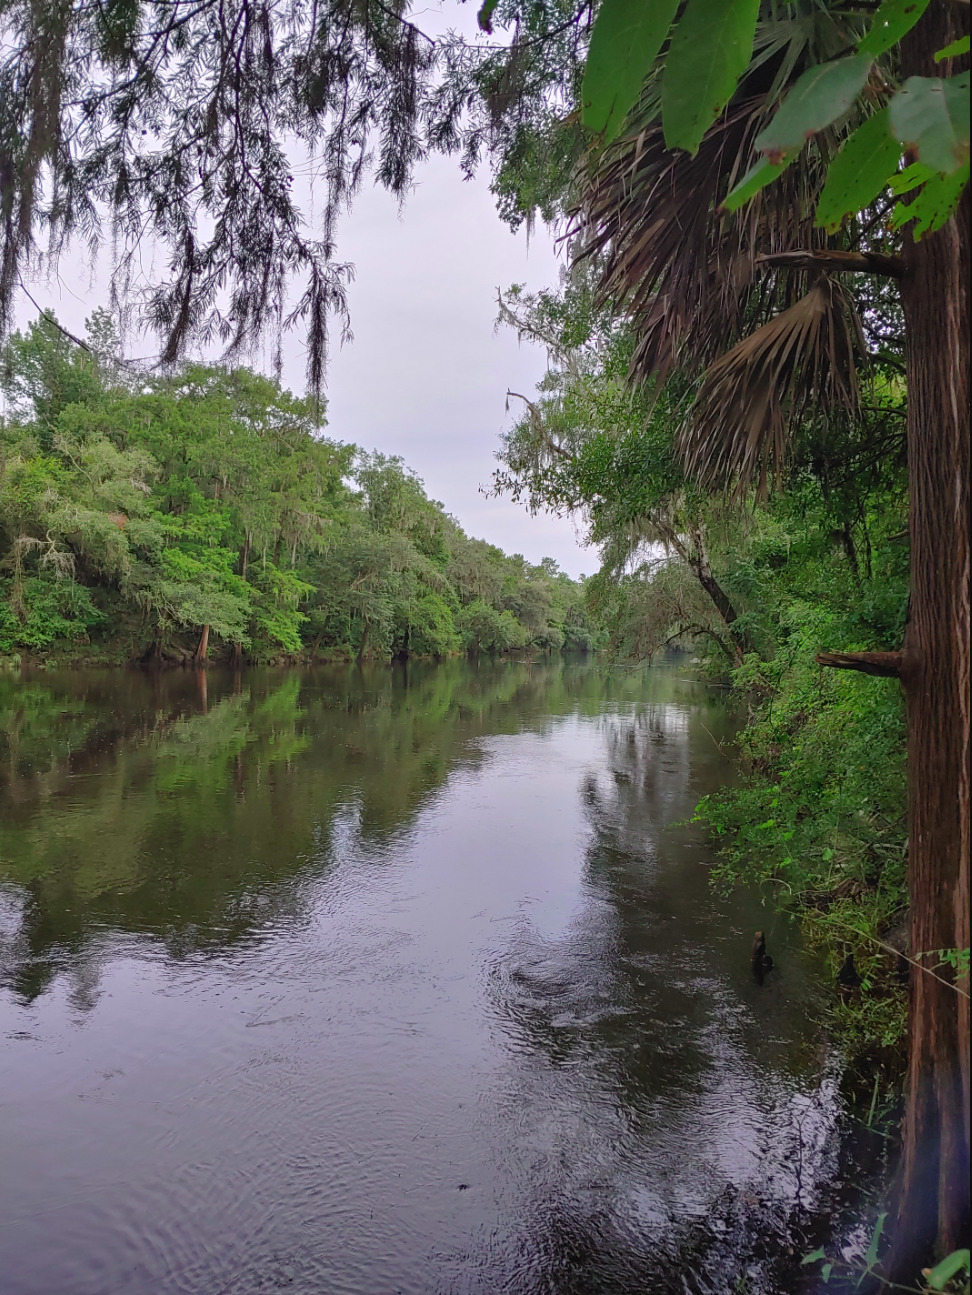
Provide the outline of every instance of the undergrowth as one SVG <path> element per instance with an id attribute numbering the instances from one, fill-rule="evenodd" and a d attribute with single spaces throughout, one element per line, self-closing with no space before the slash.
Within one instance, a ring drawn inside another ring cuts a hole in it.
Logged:
<path id="1" fill-rule="evenodd" d="M 741 784 L 703 798 L 695 814 L 721 844 L 713 881 L 722 888 L 757 884 L 771 893 L 773 905 L 800 914 L 809 941 L 825 952 L 835 987 L 828 1021 L 853 1070 L 863 1076 L 878 1063 L 897 1067 L 906 1029 L 907 858 L 904 709 L 897 681 L 822 668 L 813 659 L 822 646 L 849 647 L 846 618 L 805 604 L 790 604 L 781 620 L 780 649 L 769 662 L 750 654 L 732 676 L 734 687 L 748 699 L 749 715 L 739 739 L 746 772 Z"/>

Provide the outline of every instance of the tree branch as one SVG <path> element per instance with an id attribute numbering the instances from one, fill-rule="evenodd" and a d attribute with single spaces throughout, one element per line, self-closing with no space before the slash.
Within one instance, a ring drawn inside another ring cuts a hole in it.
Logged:
<path id="1" fill-rule="evenodd" d="M 905 270 L 902 258 L 890 255 L 832 250 L 816 250 L 802 249 L 792 251 L 760 255 L 756 259 L 757 265 L 765 265 L 783 269 L 836 271 L 866 273 L 895 278 L 900 278 Z"/>
<path id="2" fill-rule="evenodd" d="M 871 675 L 885 677 L 900 677 L 902 668 L 903 652 L 870 651 L 853 653 L 833 652 L 825 652 L 817 654 L 815 659 L 818 664 L 826 667 L 855 670 Z"/>
<path id="3" fill-rule="evenodd" d="M 539 435 L 544 445 L 551 451 L 565 460 L 573 461 L 573 455 L 552 439 L 543 426 L 542 417 L 537 405 L 522 394 L 508 389 L 506 394 L 508 407 L 508 398 L 513 397 L 522 400 L 527 406 L 530 414 L 532 427 Z"/>
<path id="4" fill-rule="evenodd" d="M 60 324 L 51 310 L 41 307 L 25 286 L 22 279 L 18 275 L 18 282 L 21 290 L 42 316 L 46 317 L 47 321 L 59 332 L 70 341 L 87 352 L 92 353 L 92 349 L 89 344 Z"/>

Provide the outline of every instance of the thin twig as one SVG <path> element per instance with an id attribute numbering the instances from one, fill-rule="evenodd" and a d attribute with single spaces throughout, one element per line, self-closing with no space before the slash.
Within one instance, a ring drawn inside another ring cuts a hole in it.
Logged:
<path id="1" fill-rule="evenodd" d="M 949 987 L 962 996 L 970 999 L 970 994 L 957 985 L 936 974 L 931 968 L 927 967 L 918 960 L 886 943 L 877 937 L 861 931 L 857 928 L 832 917 L 831 922 L 877 945 L 885 951 L 908 962 Z"/>

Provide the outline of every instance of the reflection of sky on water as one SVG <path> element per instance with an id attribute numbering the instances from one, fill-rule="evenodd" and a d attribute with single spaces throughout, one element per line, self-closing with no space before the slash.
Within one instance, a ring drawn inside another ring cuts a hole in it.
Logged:
<path id="1" fill-rule="evenodd" d="M 106 737 L 96 688 L 91 746 L 67 755 L 37 720 L 13 827 L 3 827 L 5 980 L 0 1025 L 9 1040 L 0 1068 L 8 1112 L 0 1149 L 14 1191 L 1 1202 L 0 1257 L 16 1295 L 259 1292 L 287 1283 L 309 1295 L 664 1291 L 675 1264 L 692 1291 L 723 1291 L 726 1274 L 748 1273 L 752 1292 L 790 1290 L 774 1273 L 790 1239 L 794 1205 L 810 1211 L 834 1153 L 835 1090 L 813 1023 L 808 962 L 785 923 L 772 932 L 781 972 L 761 992 L 749 976 L 748 947 L 762 911 L 752 896 L 717 901 L 708 887 L 708 847 L 686 821 L 697 798 L 725 778 L 729 716 L 659 670 L 637 685 L 553 664 L 411 675 L 281 677 L 209 684 L 204 716 L 178 680 L 148 701 L 136 688 Z"/>

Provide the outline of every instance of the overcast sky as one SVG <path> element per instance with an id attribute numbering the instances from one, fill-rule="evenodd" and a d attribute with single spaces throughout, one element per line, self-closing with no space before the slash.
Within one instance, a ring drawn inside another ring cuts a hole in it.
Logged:
<path id="1" fill-rule="evenodd" d="M 338 233 L 339 255 L 357 266 L 350 297 L 354 341 L 332 357 L 327 386 L 329 432 L 337 438 L 402 456 L 468 532 L 535 561 L 548 554 L 572 575 L 597 569 L 596 553 L 578 546 L 573 522 L 545 515 L 531 517 L 523 507 L 479 493 L 490 482 L 500 435 L 520 402 L 511 402 L 511 416 L 504 412 L 507 388 L 530 395 L 546 367 L 543 350 L 519 343 L 510 330 L 495 332 L 496 290 L 520 281 L 537 288 L 556 284 L 560 266 L 547 233 L 536 230 L 528 250 L 525 233 L 512 234 L 497 216 L 485 176 L 464 183 L 454 161 L 434 157 L 418 174 L 416 187 L 399 218 L 395 200 L 382 191 L 365 190 Z M 295 339 L 289 349 L 288 384 L 301 387 L 304 354 Z"/>
<path id="2" fill-rule="evenodd" d="M 548 233 L 538 228 L 528 244 L 524 231 L 513 235 L 497 216 L 485 171 L 473 181 L 462 181 L 456 159 L 435 157 L 418 170 L 415 188 L 400 214 L 396 201 L 383 191 L 366 186 L 339 225 L 336 256 L 355 265 L 350 301 L 354 341 L 332 355 L 327 384 L 329 436 L 402 457 L 467 532 L 535 562 L 550 555 L 572 576 L 597 569 L 596 553 L 579 545 L 574 522 L 546 515 L 534 517 L 507 499 L 486 498 L 480 489 L 490 484 L 501 432 L 512 420 L 504 411 L 507 388 L 529 395 L 545 369 L 545 356 L 539 348 L 520 346 L 511 331 L 494 332 L 497 290 L 518 281 L 534 288 L 556 285 L 560 266 Z M 57 282 L 30 284 L 31 293 L 42 306 L 51 306 L 65 325 L 80 331 L 93 308 L 105 300 L 97 275 L 82 269 L 83 253 L 71 252 L 63 259 Z M 297 392 L 304 388 L 304 346 L 298 329 L 284 339 L 284 383 Z M 37 313 L 30 302 L 21 297 L 18 319 L 22 325 Z M 430 29 L 444 21 L 439 5 L 424 11 Z M 459 14 L 474 29 L 475 9 Z"/>

